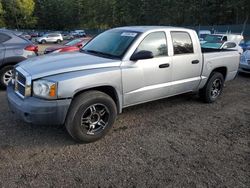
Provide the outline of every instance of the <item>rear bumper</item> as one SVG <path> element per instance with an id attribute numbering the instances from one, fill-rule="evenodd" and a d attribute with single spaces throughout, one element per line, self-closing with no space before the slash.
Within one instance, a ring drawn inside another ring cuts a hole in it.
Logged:
<path id="1" fill-rule="evenodd" d="M 64 124 L 66 117 L 71 101 L 71 99 L 57 100 L 45 100 L 32 97 L 27 97 L 29 98 L 22 99 L 18 96 L 17 96 L 12 87 L 12 86 L 9 85 L 7 89 L 7 95 L 10 109 L 18 118 L 28 123 L 41 125 L 42 124 L 60 125 Z"/>

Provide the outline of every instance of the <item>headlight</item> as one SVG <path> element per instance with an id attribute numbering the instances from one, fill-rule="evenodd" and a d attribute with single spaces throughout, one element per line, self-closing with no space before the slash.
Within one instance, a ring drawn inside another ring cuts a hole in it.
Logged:
<path id="1" fill-rule="evenodd" d="M 241 63 L 245 64 L 246 63 L 246 59 L 244 55 L 241 55 L 240 62 Z"/>
<path id="2" fill-rule="evenodd" d="M 48 99 L 53 99 L 57 98 L 57 83 L 51 81 L 43 80 L 38 80 L 33 82 L 33 92 L 34 96 L 35 96 Z"/>

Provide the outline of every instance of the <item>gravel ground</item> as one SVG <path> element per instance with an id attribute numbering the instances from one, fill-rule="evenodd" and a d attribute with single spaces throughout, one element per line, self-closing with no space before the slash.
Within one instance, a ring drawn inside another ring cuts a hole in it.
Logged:
<path id="1" fill-rule="evenodd" d="M 194 95 L 184 95 L 145 104 L 125 109 L 123 114 L 119 115 L 114 127 L 105 138 L 95 143 L 84 145 L 78 145 L 70 138 L 63 127 L 57 126 L 38 126 L 25 124 L 15 119 L 8 109 L 5 91 L 0 91 L 0 187 L 132 187 L 250 187 L 250 76 L 240 76 L 235 80 L 228 83 L 221 98 L 215 104 L 204 104 Z"/>

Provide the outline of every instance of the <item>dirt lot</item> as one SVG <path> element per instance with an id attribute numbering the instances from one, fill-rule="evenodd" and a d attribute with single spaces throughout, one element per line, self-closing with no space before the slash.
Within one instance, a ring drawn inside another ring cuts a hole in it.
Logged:
<path id="1" fill-rule="evenodd" d="M 86 145 L 78 145 L 70 138 L 63 127 L 29 125 L 16 120 L 8 110 L 5 91 L 0 91 L 0 187 L 77 187 L 81 186 L 88 187 L 250 187 L 250 76 L 239 76 L 237 79 L 227 84 L 222 97 L 214 104 L 204 104 L 195 95 L 184 95 L 149 103 L 126 109 L 119 117 L 110 133 L 103 139 L 95 143 Z"/>

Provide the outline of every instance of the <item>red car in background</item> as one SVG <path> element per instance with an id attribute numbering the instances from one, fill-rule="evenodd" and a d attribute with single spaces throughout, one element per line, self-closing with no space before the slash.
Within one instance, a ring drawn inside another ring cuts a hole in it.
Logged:
<path id="1" fill-rule="evenodd" d="M 54 53 L 65 52 L 70 52 L 79 51 L 79 49 L 85 45 L 91 38 L 78 38 L 80 39 L 75 39 L 61 46 L 59 46 L 49 47 L 45 49 L 44 54 Z"/>

